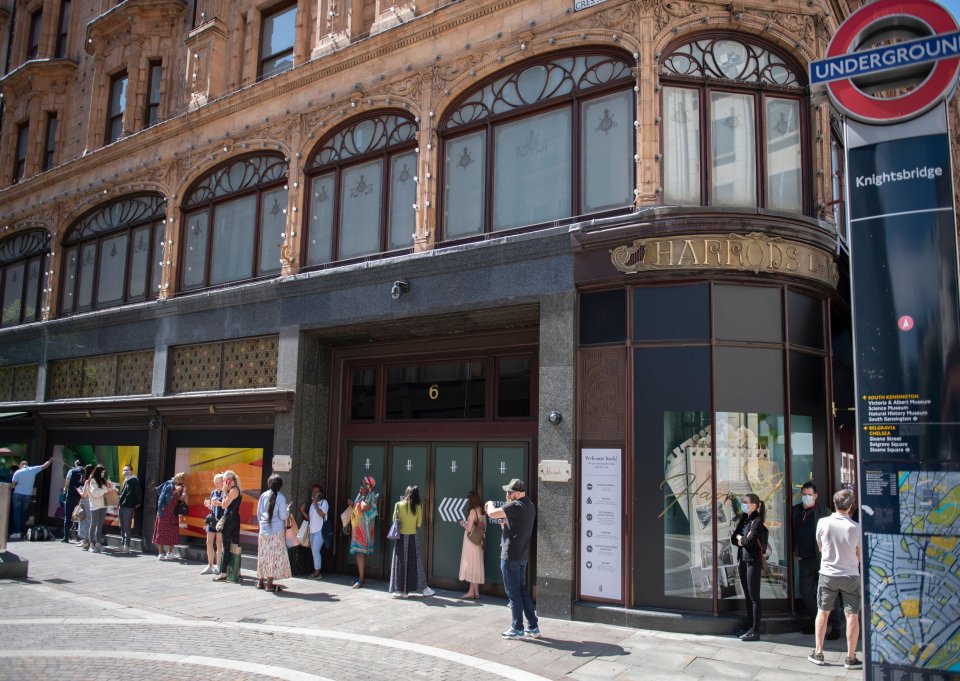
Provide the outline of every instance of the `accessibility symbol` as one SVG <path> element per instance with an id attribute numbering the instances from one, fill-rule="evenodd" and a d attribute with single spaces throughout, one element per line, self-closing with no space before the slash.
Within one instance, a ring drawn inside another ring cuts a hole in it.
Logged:
<path id="1" fill-rule="evenodd" d="M 466 519 L 463 510 L 467 503 L 467 499 L 463 497 L 457 497 L 453 498 L 443 498 L 438 506 L 438 510 L 443 520 L 447 522 L 458 522 Z"/>

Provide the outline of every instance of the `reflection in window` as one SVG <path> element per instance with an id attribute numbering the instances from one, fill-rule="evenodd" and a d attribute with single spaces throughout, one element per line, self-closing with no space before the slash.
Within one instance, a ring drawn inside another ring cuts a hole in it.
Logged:
<path id="1" fill-rule="evenodd" d="M 710 38 L 686 43 L 676 48 L 662 61 L 661 72 L 664 83 L 662 102 L 662 125 L 664 197 L 667 202 L 684 205 L 756 206 L 796 212 L 803 210 L 803 156 L 801 108 L 803 84 L 795 71 L 781 57 L 765 47 L 737 38 Z M 737 85 L 738 92 L 721 90 L 732 85 Z M 709 131 L 709 144 L 702 136 Z M 708 176 L 702 183 L 702 170 Z"/>
<path id="2" fill-rule="evenodd" d="M 109 144 L 118 140 L 123 132 L 123 120 L 126 104 L 126 97 L 128 80 L 126 70 L 111 77 L 107 112 L 105 144 Z"/>
<path id="3" fill-rule="evenodd" d="M 444 238 L 448 240 L 553 221 L 579 215 L 626 207 L 632 203 L 635 184 L 634 139 L 635 100 L 630 66 L 623 58 L 610 54 L 577 54 L 523 66 L 473 91 L 449 113 L 441 125 L 444 138 L 443 222 Z M 553 108 L 545 112 L 533 106 L 553 101 Z"/>
<path id="4" fill-rule="evenodd" d="M 376 404 L 377 378 L 378 371 L 376 367 L 365 367 L 352 369 L 351 400 L 350 420 L 373 420 L 377 414 L 375 410 Z"/>
<path id="5" fill-rule="evenodd" d="M 42 30 L 42 10 L 38 10 L 30 14 L 30 19 L 26 57 L 28 60 L 37 58 L 39 54 L 39 48 Z"/>
<path id="6" fill-rule="evenodd" d="M 56 148 L 56 141 L 58 122 L 56 112 L 48 112 L 45 139 L 44 155 L 41 170 L 47 170 L 53 168 Z"/>
<path id="7" fill-rule="evenodd" d="M 387 420 L 414 419 L 452 419 L 483 418 L 485 414 L 485 383 L 483 362 L 478 361 L 444 364 L 433 364 L 404 367 L 391 367 L 386 369 L 386 416 Z"/>
<path id="8" fill-rule="evenodd" d="M 140 194 L 116 200 L 87 213 L 70 228 L 64 241 L 64 256 L 60 308 L 63 313 L 79 312 L 156 298 L 161 280 L 165 223 L 166 201 L 162 196 L 155 194 Z"/>
<path id="9" fill-rule="evenodd" d="M 67 41 L 69 37 L 71 0 L 62 0 L 61 2 L 58 26 L 57 42 L 55 48 L 55 58 L 62 58 L 66 56 Z"/>
<path id="10" fill-rule="evenodd" d="M 285 238 L 288 193 L 286 185 L 287 163 L 281 156 L 265 154 L 230 161 L 204 176 L 188 194 L 184 207 L 184 236 L 181 254 L 180 290 L 189 290 L 235 282 L 280 273 L 280 251 Z"/>
<path id="11" fill-rule="evenodd" d="M 307 163 L 309 186 L 305 264 L 311 266 L 410 247 L 415 229 L 415 211 L 418 159 L 415 149 L 416 126 L 412 118 L 404 114 L 381 114 L 351 123 L 335 132 L 320 144 Z"/>
<path id="12" fill-rule="evenodd" d="M 731 558 L 729 565 L 720 561 L 724 571 L 736 575 L 735 559 L 736 555 L 731 539 L 739 518 L 739 500 L 746 494 L 756 494 L 765 504 L 765 524 L 769 532 L 766 559 L 766 576 L 761 585 L 761 598 L 785 598 L 787 594 L 787 516 L 788 505 L 785 465 L 784 417 L 778 414 L 717 412 L 716 420 L 718 543 L 725 549 L 731 547 Z M 730 589 L 720 591 L 721 598 L 744 598 L 738 577 Z"/>
<path id="13" fill-rule="evenodd" d="M 292 5 L 263 16 L 259 74 L 262 79 L 288 70 L 293 67 L 293 51 L 295 31 L 296 5 Z"/>

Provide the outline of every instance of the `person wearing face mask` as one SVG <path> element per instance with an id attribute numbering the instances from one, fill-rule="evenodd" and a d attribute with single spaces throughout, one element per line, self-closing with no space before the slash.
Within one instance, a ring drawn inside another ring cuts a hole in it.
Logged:
<path id="1" fill-rule="evenodd" d="M 801 598 L 805 609 L 805 618 L 801 626 L 801 631 L 806 634 L 814 634 L 814 622 L 817 612 L 816 594 L 820 568 L 821 558 L 816 539 L 816 528 L 819 520 L 830 515 L 829 509 L 818 503 L 818 494 L 816 486 L 813 481 L 806 481 L 801 488 L 801 502 L 792 507 L 792 521 L 793 553 L 798 562 L 798 580 Z M 837 640 L 840 636 L 840 621 L 835 609 L 830 615 L 831 632 L 827 635 L 827 640 Z"/>
<path id="2" fill-rule="evenodd" d="M 738 637 L 743 641 L 758 641 L 761 618 L 761 605 L 760 594 L 762 574 L 765 570 L 765 554 L 768 543 L 768 532 L 764 524 L 765 508 L 763 501 L 755 494 L 744 494 L 741 499 L 741 517 L 731 539 L 733 546 L 737 546 L 737 553 L 739 576 L 746 603 L 747 627 Z"/>

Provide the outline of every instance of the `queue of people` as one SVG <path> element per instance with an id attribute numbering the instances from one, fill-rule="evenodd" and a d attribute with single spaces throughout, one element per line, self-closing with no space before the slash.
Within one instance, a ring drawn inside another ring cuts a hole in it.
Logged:
<path id="1" fill-rule="evenodd" d="M 841 603 L 844 614 L 847 649 L 844 668 L 859 669 L 862 665 L 856 654 L 860 628 L 861 588 L 861 562 L 860 527 L 853 517 L 855 510 L 855 495 L 851 489 L 841 489 L 833 495 L 833 514 L 818 505 L 818 492 L 812 480 L 801 486 L 801 502 L 791 509 L 793 553 L 798 562 L 798 581 L 808 620 L 802 625 L 802 630 L 815 635 L 815 647 L 807 659 L 817 665 L 826 665 L 823 650 L 824 640 L 840 639 L 839 618 L 836 611 Z M 760 640 L 761 614 L 761 577 L 766 571 L 765 559 L 770 552 L 764 502 L 756 494 L 744 494 L 740 500 L 742 514 L 731 537 L 732 546 L 736 547 L 740 582 L 746 606 L 746 626 L 736 633 L 743 642 Z"/>

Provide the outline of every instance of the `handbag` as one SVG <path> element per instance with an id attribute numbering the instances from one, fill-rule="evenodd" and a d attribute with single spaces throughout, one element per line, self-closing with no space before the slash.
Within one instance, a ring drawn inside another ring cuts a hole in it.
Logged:
<path id="1" fill-rule="evenodd" d="M 71 516 L 71 520 L 78 523 L 82 522 L 86 516 L 86 512 L 82 505 L 78 504 L 74 509 Z"/>
<path id="2" fill-rule="evenodd" d="M 475 523 L 474 528 L 468 532 L 467 536 L 470 541 L 476 545 L 483 547 L 485 536 L 485 526 L 481 523 L 485 522 L 479 518 L 477 523 Z"/>
<path id="3" fill-rule="evenodd" d="M 394 519 L 391 525 L 387 534 L 387 539 L 394 541 L 398 540 L 400 537 L 399 519 Z"/>
<path id="4" fill-rule="evenodd" d="M 300 546 L 309 547 L 310 540 L 309 535 L 309 523 L 310 522 L 306 521 L 301 524 L 297 534 Z"/>
<path id="5" fill-rule="evenodd" d="M 103 498 L 105 506 L 118 506 L 119 502 L 119 495 L 115 489 L 108 489 Z"/>
<path id="6" fill-rule="evenodd" d="M 187 504 L 179 499 L 175 506 L 174 510 L 176 515 L 181 516 L 185 515 L 189 515 L 189 508 Z"/>
<path id="7" fill-rule="evenodd" d="M 352 505 L 343 511 L 340 515 L 341 523 L 342 521 L 343 533 L 348 536 L 351 532 L 353 509 Z"/>

